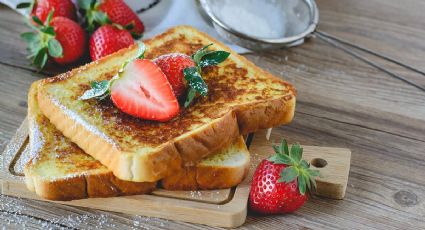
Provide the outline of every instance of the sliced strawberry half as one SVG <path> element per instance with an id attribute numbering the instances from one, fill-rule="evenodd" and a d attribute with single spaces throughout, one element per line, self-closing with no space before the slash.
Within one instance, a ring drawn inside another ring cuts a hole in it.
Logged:
<path id="1" fill-rule="evenodd" d="M 120 78 L 114 81 L 111 87 L 111 97 L 114 104 L 122 111 L 133 116 L 148 120 L 167 121 L 176 116 L 179 112 L 179 104 L 166 77 L 159 67 L 156 66 L 152 61 L 144 59 L 138 59 L 129 63 L 125 68 L 124 72 L 120 74 Z"/>

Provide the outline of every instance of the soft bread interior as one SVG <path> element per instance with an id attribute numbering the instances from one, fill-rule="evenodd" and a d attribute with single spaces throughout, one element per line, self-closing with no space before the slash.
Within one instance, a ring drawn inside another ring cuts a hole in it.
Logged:
<path id="1" fill-rule="evenodd" d="M 198 165 L 198 167 L 212 166 L 221 167 L 242 167 L 250 161 L 250 156 L 248 151 L 242 138 L 238 138 L 232 145 L 212 155 L 208 156 L 201 161 Z"/>

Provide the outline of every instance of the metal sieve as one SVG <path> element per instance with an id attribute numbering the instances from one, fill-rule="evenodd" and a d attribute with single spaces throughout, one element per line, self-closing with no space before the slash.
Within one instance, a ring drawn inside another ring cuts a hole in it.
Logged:
<path id="1" fill-rule="evenodd" d="M 306 38 L 314 36 L 331 45 L 342 50 L 352 56 L 384 72 L 390 76 L 404 82 L 425 92 L 425 86 L 416 83 L 408 78 L 391 71 L 381 65 L 374 62 L 360 54 L 358 51 L 364 52 L 400 66 L 423 76 L 425 76 L 425 72 L 380 53 L 342 39 L 322 31 L 317 30 L 317 26 L 319 21 L 319 12 L 316 4 L 314 0 L 198 0 L 201 12 L 207 20 L 211 22 L 218 34 L 228 40 L 238 45 L 251 50 L 258 50 L 271 49 L 294 46 L 302 44 Z"/>
<path id="2" fill-rule="evenodd" d="M 305 38 L 315 31 L 319 18 L 319 13 L 316 3 L 312 0 L 213 0 L 200 0 L 200 5 L 206 14 L 210 18 L 215 29 L 222 37 L 243 47 L 253 50 L 259 50 L 273 48 L 277 48 L 302 44 Z"/>

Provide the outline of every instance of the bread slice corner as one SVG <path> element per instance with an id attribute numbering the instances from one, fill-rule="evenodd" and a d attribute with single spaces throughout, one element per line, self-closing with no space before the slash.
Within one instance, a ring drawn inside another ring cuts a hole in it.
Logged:
<path id="1" fill-rule="evenodd" d="M 37 99 L 37 89 L 42 80 L 33 83 L 30 88 L 28 95 L 28 110 L 30 157 L 28 162 L 24 165 L 25 182 L 28 189 L 43 198 L 51 200 L 70 200 L 95 197 L 106 197 L 150 193 L 156 186 L 156 182 L 133 182 L 121 180 L 114 176 L 113 173 L 104 166 L 98 161 L 87 154 L 58 131 L 41 112 L 38 106 Z"/>
<path id="2" fill-rule="evenodd" d="M 168 190 L 194 190 L 201 189 L 203 190 L 229 188 L 237 185 L 243 181 L 248 171 L 250 164 L 250 154 L 241 135 L 227 148 L 225 148 L 205 158 L 195 166 L 182 168 L 161 180 L 161 186 Z"/>

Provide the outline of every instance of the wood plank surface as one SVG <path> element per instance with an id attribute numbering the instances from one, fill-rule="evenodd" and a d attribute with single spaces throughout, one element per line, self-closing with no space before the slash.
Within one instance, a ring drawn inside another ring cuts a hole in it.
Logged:
<path id="1" fill-rule="evenodd" d="M 425 151 L 425 93 L 396 79 L 356 59 L 337 48 L 333 47 L 316 37 L 309 40 L 301 46 L 293 48 L 254 53 L 245 56 L 259 66 L 293 83 L 298 91 L 297 106 L 294 122 L 287 126 L 274 129 L 271 138 L 277 141 L 282 137 L 302 144 L 350 148 L 352 152 L 351 168 L 345 200 L 339 201 L 317 198 L 312 199 L 296 213 L 287 215 L 263 216 L 249 214 L 243 229 L 421 229 L 425 228 Z M 356 0 L 317 0 L 320 11 L 320 30 L 378 51 L 424 71 L 423 58 L 425 54 L 425 2 L 420 0 Z M 48 227 L 63 228 L 81 228 L 86 229 L 99 227 L 112 228 L 187 229 L 215 228 L 159 219 L 113 213 L 1 196 L 0 201 L 0 226 L 20 228 L 25 227 L 44 229 Z M 26 93 L 30 83 L 34 80 L 61 70 L 49 69 L 40 75 L 25 61 L 25 48 L 19 38 L 19 33 L 27 30 L 19 15 L 1 5 L 0 15 L 0 142 L 3 146 L 13 135 L 26 114 Z M 394 65 L 366 55 L 369 58 L 421 85 L 425 85 L 425 78 Z"/>

